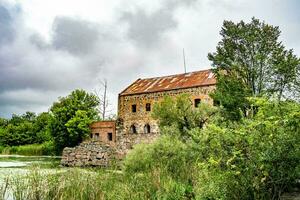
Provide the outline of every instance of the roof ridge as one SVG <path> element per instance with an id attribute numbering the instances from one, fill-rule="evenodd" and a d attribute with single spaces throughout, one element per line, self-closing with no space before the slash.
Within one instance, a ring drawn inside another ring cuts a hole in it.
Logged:
<path id="1" fill-rule="evenodd" d="M 126 88 L 120 93 L 119 92 L 119 96 L 133 94 L 142 93 L 146 93 L 159 91 L 193 87 L 197 86 L 214 85 L 216 82 L 216 80 L 211 67 L 210 69 L 205 69 L 197 71 L 194 71 L 186 73 L 177 74 L 164 76 L 148 78 L 143 78 L 145 79 L 140 78 L 135 81 Z"/>
<path id="2" fill-rule="evenodd" d="M 184 73 L 175 74 L 169 75 L 161 76 L 146 78 L 139 78 L 139 80 L 146 80 L 151 79 L 164 78 L 169 77 L 182 75 L 187 74 L 198 72 L 211 71 L 212 73 L 212 68 L 208 68 L 210 69 L 205 69 L 201 70 L 188 72 Z"/>
<path id="3" fill-rule="evenodd" d="M 132 86 L 140 80 L 142 79 L 140 78 L 137 79 L 127 87 L 119 93 L 119 95 L 123 93 Z"/>

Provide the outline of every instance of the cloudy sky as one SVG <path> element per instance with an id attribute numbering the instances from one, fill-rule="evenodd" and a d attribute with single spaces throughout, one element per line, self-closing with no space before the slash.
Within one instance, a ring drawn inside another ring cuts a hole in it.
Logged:
<path id="1" fill-rule="evenodd" d="M 183 73 L 182 48 L 185 48 L 188 72 L 209 68 L 210 64 L 207 58 L 208 52 L 213 52 L 220 38 L 219 33 L 223 20 L 232 20 L 236 22 L 240 20 L 249 21 L 254 16 L 266 22 L 280 27 L 282 34 L 281 39 L 288 48 L 293 48 L 296 54 L 300 56 L 300 1 L 295 0 L 197 0 L 87 0 L 0 0 L 0 117 L 10 117 L 12 113 L 20 114 L 26 111 L 42 112 L 47 110 L 59 96 L 64 96 L 76 88 L 82 88 L 89 91 L 93 91 L 100 86 L 99 81 L 104 79 L 108 80 L 109 97 L 113 110 L 116 110 L 117 100 L 117 94 L 138 77 L 151 77 L 179 73 Z"/>

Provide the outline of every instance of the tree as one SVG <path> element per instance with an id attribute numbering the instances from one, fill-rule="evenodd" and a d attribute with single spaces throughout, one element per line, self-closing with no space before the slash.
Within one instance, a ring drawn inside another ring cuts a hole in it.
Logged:
<path id="1" fill-rule="evenodd" d="M 42 143 L 48 141 L 49 141 L 52 139 L 49 128 L 50 119 L 51 115 L 47 112 L 42 112 L 44 113 L 41 113 L 37 116 L 35 121 L 33 125 L 34 126 L 34 130 L 36 134 L 36 142 L 38 143 Z"/>
<path id="2" fill-rule="evenodd" d="M 99 108 L 100 118 L 103 120 L 115 118 L 114 117 L 112 114 L 111 116 L 110 103 L 107 96 L 107 87 L 108 89 L 107 81 L 105 78 L 103 81 L 99 80 L 100 86 L 101 87 L 94 90 L 94 94 L 98 97 L 99 103 Z M 103 88 L 103 92 L 102 90 L 101 88 Z"/>
<path id="3" fill-rule="evenodd" d="M 88 137 L 90 132 L 89 126 L 88 125 L 93 121 L 89 118 L 88 117 L 86 111 L 81 110 L 77 110 L 79 111 L 76 111 L 75 116 L 71 119 L 65 124 L 69 133 L 70 133 L 71 142 L 75 144 L 79 141 L 81 141 L 83 137 L 84 138 Z"/>
<path id="4" fill-rule="evenodd" d="M 4 127 L 8 124 L 8 120 L 4 118 L 0 118 L 0 127 Z"/>
<path id="5" fill-rule="evenodd" d="M 89 126 L 90 120 L 93 120 L 97 118 L 97 107 L 99 103 L 98 99 L 95 95 L 87 93 L 86 91 L 77 89 L 70 94 L 66 97 L 59 98 L 59 101 L 54 103 L 50 109 L 51 113 L 51 117 L 49 126 L 52 137 L 53 135 L 54 142 L 58 151 L 60 151 L 65 147 L 72 147 L 78 145 L 83 140 L 86 135 L 86 130 Z"/>
<path id="6" fill-rule="evenodd" d="M 260 98 L 252 98 L 248 100 L 257 110 L 254 115 L 242 118 L 238 123 L 235 122 L 225 126 L 223 125 L 209 124 L 206 129 L 197 135 L 199 138 L 195 141 L 195 148 L 199 154 L 199 163 L 198 163 L 200 174 L 197 185 L 200 199 L 281 199 L 280 196 L 292 186 L 297 183 L 300 173 L 300 142 L 298 138 L 300 137 L 300 104 L 290 101 L 271 101 Z"/>
<path id="7" fill-rule="evenodd" d="M 19 115 L 13 114 L 11 119 L 9 120 L 4 120 L 4 123 L 5 122 L 0 135 L 0 143 L 3 143 L 1 144 L 7 146 L 12 146 L 36 143 L 37 139 L 36 134 L 36 132 L 34 128 L 34 124 L 36 119 L 36 114 L 32 112 L 26 112 L 25 114 L 21 115 Z"/>
<path id="8" fill-rule="evenodd" d="M 216 118 L 212 117 L 217 114 L 217 109 L 202 102 L 196 109 L 193 105 L 188 95 L 184 94 L 177 97 L 178 98 L 173 98 L 168 96 L 164 98 L 160 103 L 155 104 L 153 111 L 153 117 L 159 120 L 160 131 L 161 129 L 162 133 L 171 134 L 175 136 L 179 136 L 181 139 L 186 140 L 191 137 L 191 130 L 196 129 L 202 129 L 206 123 L 213 121 Z"/>
<path id="9" fill-rule="evenodd" d="M 236 24 L 231 21 L 224 21 L 222 29 L 220 33 L 222 40 L 217 44 L 216 52 L 208 54 L 208 59 L 211 61 L 214 68 L 213 70 L 218 80 L 216 90 L 212 95 L 215 101 L 219 101 L 230 118 L 234 119 L 239 119 L 242 115 L 249 104 L 246 97 L 255 96 L 257 97 L 266 95 L 272 97 L 276 97 L 279 99 L 286 98 L 293 92 L 296 79 L 299 78 L 299 70 L 300 60 L 294 55 L 292 50 L 287 50 L 279 40 L 280 32 L 279 27 L 269 25 L 254 18 L 249 24 L 242 21 Z"/>

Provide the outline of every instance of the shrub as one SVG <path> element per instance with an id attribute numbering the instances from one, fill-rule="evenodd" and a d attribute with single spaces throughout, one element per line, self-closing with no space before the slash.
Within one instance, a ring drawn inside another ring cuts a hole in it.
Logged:
<path id="1" fill-rule="evenodd" d="M 53 142 L 49 141 L 42 144 L 33 144 L 17 146 L 7 147 L 2 147 L 2 150 L 0 147 L 0 152 L 3 154 L 13 154 L 31 156 L 52 155 L 55 155 L 55 148 Z"/>
<path id="2" fill-rule="evenodd" d="M 141 173 L 150 172 L 158 169 L 165 172 L 172 177 L 179 180 L 185 180 L 189 178 L 189 174 L 191 174 L 192 166 L 195 161 L 191 156 L 187 145 L 175 137 L 171 137 L 166 135 L 161 137 L 151 144 L 144 144 L 136 145 L 132 151 L 128 154 L 124 162 L 124 171 L 130 175 L 134 173 Z"/>
<path id="3" fill-rule="evenodd" d="M 203 199 L 277 199 L 290 187 L 295 184 L 300 177 L 300 120 L 300 105 L 289 102 L 281 103 L 261 100 L 254 102 L 256 106 L 256 114 L 251 118 L 245 118 L 240 122 L 227 127 L 222 127 L 212 124 L 199 134 L 195 144 L 198 149 L 199 155 L 202 158 L 198 164 L 199 168 L 199 176 L 196 189 L 198 198 Z"/>
<path id="4" fill-rule="evenodd" d="M 134 177 L 144 184 L 148 191 L 154 195 L 157 199 L 183 199 L 194 196 L 193 193 L 193 181 L 196 171 L 194 170 L 196 161 L 190 148 L 187 144 L 181 141 L 177 138 L 164 135 L 151 144 L 144 144 L 136 145 L 132 151 L 127 156 L 124 162 L 124 168 L 125 176 L 129 178 Z"/>

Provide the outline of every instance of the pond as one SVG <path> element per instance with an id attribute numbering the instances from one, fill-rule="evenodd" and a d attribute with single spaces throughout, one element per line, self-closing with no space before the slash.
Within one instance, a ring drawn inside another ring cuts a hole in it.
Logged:
<path id="1" fill-rule="evenodd" d="M 40 170 L 48 170 L 58 168 L 60 163 L 60 157 L 40 156 L 31 156 L 9 155 L 0 155 L 0 183 L 2 183 L 5 178 L 9 176 L 14 176 L 24 174 L 33 167 L 38 167 L 42 169 Z"/>
<path id="2" fill-rule="evenodd" d="M 40 156 L 30 156 L 10 155 L 0 155 L 0 180 L 9 175 L 16 175 L 21 173 L 21 174 L 27 171 L 31 168 L 35 166 L 37 166 L 42 169 L 53 169 L 59 167 L 61 157 Z"/>
<path id="3" fill-rule="evenodd" d="M 57 156 L 53 157 L 54 156 L 31 156 L 11 155 L 0 155 L 0 170 L 3 168 L 14 168 L 30 166 L 35 165 L 47 165 L 52 167 L 59 166 L 59 164 L 61 157 Z"/>
<path id="4" fill-rule="evenodd" d="M 26 175 L 33 168 L 37 168 L 41 171 L 47 173 L 55 172 L 60 171 L 59 166 L 61 157 L 39 156 L 30 156 L 10 155 L 0 155 L 0 188 L 5 182 L 7 177 L 11 178 L 16 177 L 22 175 Z M 8 196 L 4 199 L 14 199 Z"/>

